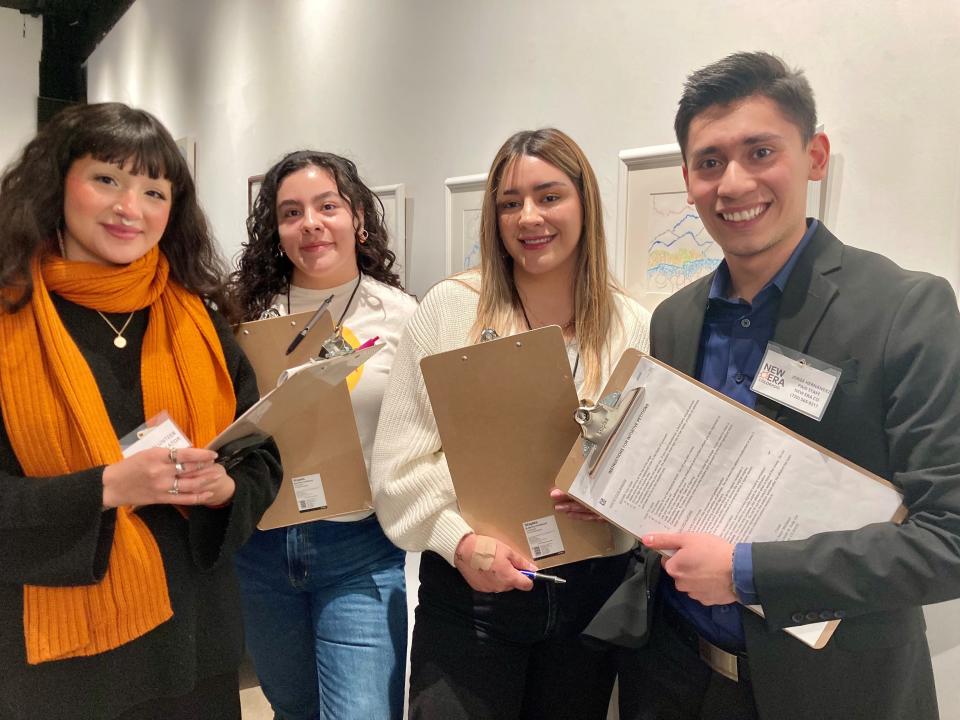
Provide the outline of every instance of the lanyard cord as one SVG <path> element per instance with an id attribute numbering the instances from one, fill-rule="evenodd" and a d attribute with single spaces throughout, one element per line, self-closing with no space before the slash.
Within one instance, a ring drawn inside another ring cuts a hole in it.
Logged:
<path id="1" fill-rule="evenodd" d="M 532 330 L 533 329 L 526 311 L 522 298 L 520 301 L 522 313 L 527 326 L 528 330 Z M 580 357 L 579 347 L 578 349 L 572 375 L 575 382 L 577 372 L 579 367 Z"/>
<path id="2" fill-rule="evenodd" d="M 335 326 L 334 331 L 335 334 L 341 334 L 342 324 L 345 317 L 350 308 L 358 289 L 362 279 L 362 272 L 358 272 L 358 279 L 349 297 L 348 301 Z M 292 315 L 291 304 L 290 284 L 288 284 L 287 293 L 287 313 Z"/>

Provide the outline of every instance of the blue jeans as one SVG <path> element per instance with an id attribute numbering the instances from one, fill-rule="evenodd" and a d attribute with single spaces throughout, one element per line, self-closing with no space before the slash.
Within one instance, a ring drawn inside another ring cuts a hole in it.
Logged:
<path id="1" fill-rule="evenodd" d="M 263 691 L 280 720 L 402 718 L 407 628 L 404 552 L 393 546 L 383 533 L 375 516 L 355 522 L 322 521 L 255 533 L 235 558 L 241 587 L 247 641 Z"/>

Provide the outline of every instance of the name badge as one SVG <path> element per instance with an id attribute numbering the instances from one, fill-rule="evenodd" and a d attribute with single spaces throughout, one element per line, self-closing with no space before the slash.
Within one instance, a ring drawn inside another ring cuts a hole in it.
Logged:
<path id="1" fill-rule="evenodd" d="M 841 373 L 839 368 L 794 350 L 779 345 L 769 341 L 751 388 L 752 391 L 820 422 L 838 383 Z"/>

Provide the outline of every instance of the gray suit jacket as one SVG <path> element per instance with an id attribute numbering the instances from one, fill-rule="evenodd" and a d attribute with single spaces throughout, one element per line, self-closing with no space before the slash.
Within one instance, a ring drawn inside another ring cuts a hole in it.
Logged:
<path id="1" fill-rule="evenodd" d="M 856 531 L 825 533 L 801 541 L 758 543 L 753 546 L 754 580 L 767 620 L 744 611 L 745 633 L 758 710 L 763 720 L 851 719 L 927 720 L 939 717 L 921 605 L 960 597 L 960 328 L 956 296 L 946 281 L 929 274 L 905 271 L 880 255 L 845 246 L 821 224 L 794 268 L 784 292 L 773 340 L 842 368 L 838 387 L 820 423 L 761 397 L 756 410 L 893 483 L 903 492 L 910 515 L 903 525 L 875 524 Z M 696 372 L 700 339 L 711 279 L 705 277 L 665 301 L 652 316 L 651 347 L 653 355 L 692 377 Z M 814 651 L 780 630 L 786 626 L 835 617 L 843 619 L 826 649 Z"/>

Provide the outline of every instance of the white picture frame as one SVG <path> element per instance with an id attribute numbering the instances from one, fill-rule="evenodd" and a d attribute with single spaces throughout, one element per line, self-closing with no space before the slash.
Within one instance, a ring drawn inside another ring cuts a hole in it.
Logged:
<path id="1" fill-rule="evenodd" d="M 686 203 L 686 189 L 681 170 L 682 156 L 677 143 L 626 149 L 619 153 L 617 216 L 614 272 L 629 294 L 650 310 L 680 288 L 713 271 L 722 259 L 722 252 L 703 227 L 695 207 Z M 826 204 L 826 180 L 808 183 L 807 215 L 822 219 Z M 824 127 L 820 124 L 815 131 L 822 132 Z"/>
<path id="2" fill-rule="evenodd" d="M 383 205 L 384 215 L 384 221 L 388 234 L 388 246 L 394 253 L 396 257 L 396 262 L 393 268 L 406 288 L 409 281 L 407 270 L 406 235 L 406 198 L 405 183 L 394 184 L 371 187 L 371 191 L 378 197 Z"/>
<path id="3" fill-rule="evenodd" d="M 475 174 L 448 178 L 444 181 L 445 189 L 445 268 L 447 277 L 480 264 L 479 239 L 480 217 L 487 177 L 486 173 Z"/>

